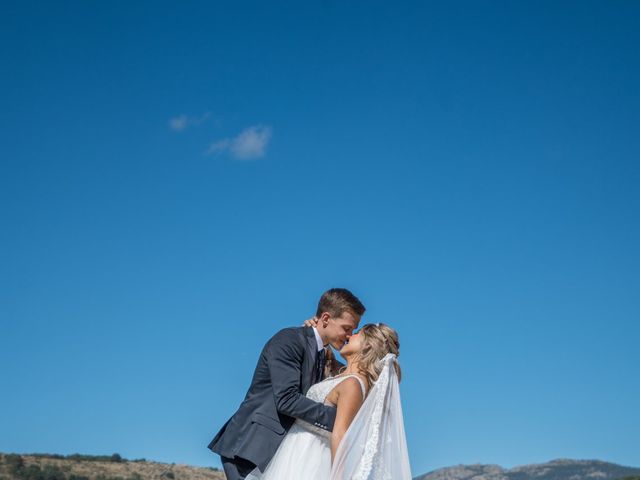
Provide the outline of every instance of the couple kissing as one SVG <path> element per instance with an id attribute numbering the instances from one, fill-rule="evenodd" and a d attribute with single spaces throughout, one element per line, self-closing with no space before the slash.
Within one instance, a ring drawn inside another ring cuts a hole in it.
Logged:
<path id="1" fill-rule="evenodd" d="M 321 295 L 314 319 L 306 321 L 303 327 L 284 328 L 269 339 L 260 354 L 250 386 L 241 405 L 207 446 L 220 455 L 227 480 L 412 480 L 409 463 L 399 389 L 401 373 L 397 358 L 399 354 L 399 340 L 396 331 L 382 323 L 368 324 L 357 330 L 366 308 L 353 293 L 343 288 L 333 288 Z M 340 364 L 330 348 L 336 349 L 347 364 Z"/>

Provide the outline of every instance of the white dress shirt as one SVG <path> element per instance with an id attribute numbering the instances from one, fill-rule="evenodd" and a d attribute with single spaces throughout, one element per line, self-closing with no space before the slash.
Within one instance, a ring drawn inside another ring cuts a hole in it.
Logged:
<path id="1" fill-rule="evenodd" d="M 317 344 L 317 351 L 320 351 L 324 349 L 324 343 L 317 330 L 316 327 L 312 327 L 314 332 Z"/>

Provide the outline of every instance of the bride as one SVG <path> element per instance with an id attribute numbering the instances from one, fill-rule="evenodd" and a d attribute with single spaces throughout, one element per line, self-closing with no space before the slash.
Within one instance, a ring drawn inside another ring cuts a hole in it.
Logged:
<path id="1" fill-rule="evenodd" d="M 362 327 L 358 333 L 351 336 L 340 352 L 347 364 L 342 373 L 314 385 L 307 391 L 307 398 L 335 406 L 337 411 L 333 432 L 329 432 L 297 419 L 286 435 L 263 474 L 256 468 L 245 480 L 412 480 L 409 464 L 398 385 L 402 373 L 396 358 L 399 354 L 399 341 L 396 331 L 384 324 L 369 324 Z"/>

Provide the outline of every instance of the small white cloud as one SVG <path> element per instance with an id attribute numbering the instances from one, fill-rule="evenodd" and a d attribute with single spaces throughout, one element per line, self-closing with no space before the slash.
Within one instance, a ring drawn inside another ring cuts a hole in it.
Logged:
<path id="1" fill-rule="evenodd" d="M 207 111 L 203 114 L 199 116 L 189 116 L 185 114 L 182 114 L 169 120 L 169 127 L 173 130 L 177 132 L 183 131 L 190 127 L 198 126 L 205 122 L 210 116 L 210 112 Z"/>
<path id="2" fill-rule="evenodd" d="M 187 127 L 188 119 L 186 115 L 180 115 L 180 116 L 172 118 L 169 121 L 169 125 L 172 130 L 177 131 L 181 131 L 185 129 Z"/>
<path id="3" fill-rule="evenodd" d="M 225 139 L 212 143 L 208 149 L 205 153 L 208 154 L 213 154 L 221 152 L 229 148 L 231 143 L 231 139 Z"/>
<path id="4" fill-rule="evenodd" d="M 205 154 L 215 154 L 227 151 L 234 157 L 238 159 L 244 160 L 263 157 L 272 135 L 272 129 L 270 126 L 256 125 L 247 128 L 235 137 L 218 140 L 210 145 Z"/>

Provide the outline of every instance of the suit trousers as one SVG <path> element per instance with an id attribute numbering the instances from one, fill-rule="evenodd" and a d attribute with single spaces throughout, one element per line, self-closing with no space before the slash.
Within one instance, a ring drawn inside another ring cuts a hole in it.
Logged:
<path id="1" fill-rule="evenodd" d="M 227 480 L 244 480 L 247 475 L 251 472 L 257 467 L 253 463 L 245 459 L 238 457 L 234 457 L 233 459 L 225 457 L 221 457 L 223 467 Z"/>

